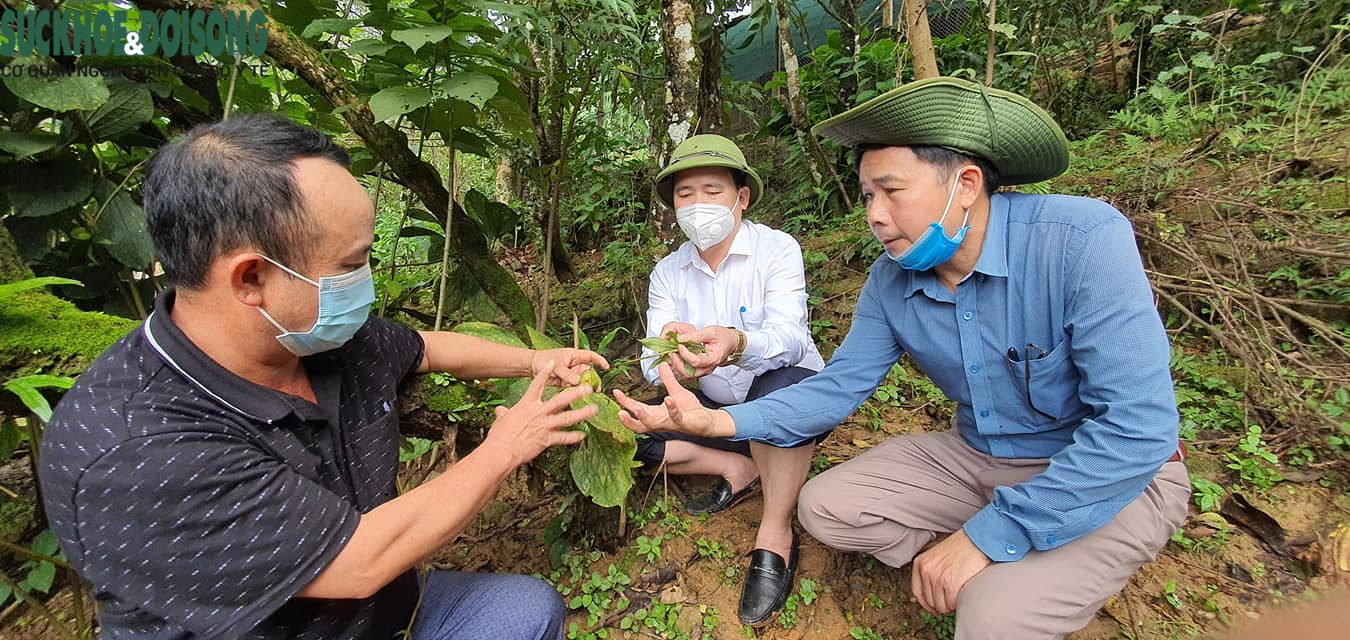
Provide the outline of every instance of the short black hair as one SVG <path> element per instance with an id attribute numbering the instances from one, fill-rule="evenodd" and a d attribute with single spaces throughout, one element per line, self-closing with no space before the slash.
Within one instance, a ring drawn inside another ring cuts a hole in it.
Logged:
<path id="1" fill-rule="evenodd" d="M 322 158 L 347 168 L 351 162 L 347 153 L 323 133 L 273 114 L 248 114 L 193 128 L 186 136 L 157 150 L 148 161 L 142 191 L 143 205 L 155 251 L 171 284 L 188 290 L 204 287 L 211 262 L 224 253 L 243 247 L 254 247 L 270 258 L 298 269 L 306 265 L 314 241 L 293 175 L 294 161 L 303 158 Z"/>
<path id="2" fill-rule="evenodd" d="M 1000 179 L 997 169 L 985 158 L 966 154 L 943 147 L 924 145 L 905 145 L 921 160 L 938 168 L 943 179 L 949 178 L 956 169 L 966 164 L 975 164 L 982 171 L 985 194 L 991 195 L 998 191 Z M 853 153 L 853 163 L 855 174 L 859 171 L 862 158 L 866 152 L 897 145 L 865 144 L 854 148 Z"/>

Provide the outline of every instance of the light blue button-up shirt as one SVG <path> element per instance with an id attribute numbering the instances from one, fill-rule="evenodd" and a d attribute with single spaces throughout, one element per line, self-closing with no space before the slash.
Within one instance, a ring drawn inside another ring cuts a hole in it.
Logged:
<path id="1" fill-rule="evenodd" d="M 871 395 L 901 354 L 908 353 L 942 391 L 957 403 L 956 422 L 961 437 L 976 450 L 1001 458 L 1049 458 L 1049 469 L 1020 484 L 996 488 L 994 500 L 963 525 L 968 537 L 993 561 L 1018 561 L 1031 549 L 1046 550 L 1064 545 L 1104 525 L 1144 490 L 1164 461 L 1176 451 L 1178 416 L 1169 368 L 1169 347 L 1127 218 L 1109 205 L 1086 197 L 994 194 L 982 252 L 973 272 L 952 291 L 941 285 L 933 271 L 905 271 L 884 254 L 875 262 L 861 292 L 849 334 L 819 374 L 758 400 L 727 408 L 736 423 L 737 437 L 792 446 L 838 425 Z M 1025 357 L 1030 360 L 1030 405 Z"/>

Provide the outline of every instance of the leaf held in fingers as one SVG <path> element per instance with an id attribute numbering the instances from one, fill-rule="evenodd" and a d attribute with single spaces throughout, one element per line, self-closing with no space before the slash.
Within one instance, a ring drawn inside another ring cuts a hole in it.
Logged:
<path id="1" fill-rule="evenodd" d="M 605 507 L 621 506 L 633 484 L 632 460 L 636 450 L 636 440 L 634 434 L 621 424 L 618 417 L 619 407 L 615 401 L 599 393 L 594 393 L 573 403 L 573 408 L 581 408 L 587 405 L 597 405 L 597 413 L 582 423 L 586 437 L 573 453 L 570 463 L 571 474 L 579 489 L 598 505 Z"/>
<path id="2" fill-rule="evenodd" d="M 589 384 L 596 393 L 602 392 L 602 385 L 600 376 L 592 367 L 581 374 L 580 379 L 580 383 L 585 384 Z"/>

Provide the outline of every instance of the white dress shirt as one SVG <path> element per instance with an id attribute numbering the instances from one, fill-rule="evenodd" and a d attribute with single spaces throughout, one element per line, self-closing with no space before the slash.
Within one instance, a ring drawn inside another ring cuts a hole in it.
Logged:
<path id="1" fill-rule="evenodd" d="M 656 337 L 668 322 L 681 321 L 700 329 L 713 325 L 734 327 L 743 330 L 748 338 L 744 354 L 737 364 L 718 368 L 700 380 L 700 389 L 709 399 L 725 405 L 743 402 L 756 376 L 774 369 L 796 365 L 818 371 L 825 365 L 812 339 L 807 322 L 808 307 L 802 252 L 796 240 L 788 234 L 744 219 L 735 234 L 729 253 L 715 273 L 699 255 L 695 246 L 689 240 L 659 262 L 650 276 L 647 337 Z M 645 378 L 659 385 L 653 352 L 644 348 L 642 365 Z"/>

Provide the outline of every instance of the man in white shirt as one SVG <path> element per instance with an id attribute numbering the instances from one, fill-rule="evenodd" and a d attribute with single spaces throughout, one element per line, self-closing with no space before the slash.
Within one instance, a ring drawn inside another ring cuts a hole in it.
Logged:
<path id="1" fill-rule="evenodd" d="M 824 365 L 807 327 L 807 297 L 802 254 L 798 243 L 788 234 L 742 219 L 743 212 L 762 195 L 762 182 L 733 142 L 719 135 L 698 135 L 677 147 L 668 166 L 657 176 L 657 193 L 662 202 L 676 210 L 677 221 L 689 240 L 658 263 L 650 277 L 647 329 L 650 338 L 674 332 L 685 340 L 707 344 L 707 353 L 697 354 L 682 347 L 671 364 L 681 378 L 698 378 L 700 402 L 713 409 L 752 400 L 811 376 Z M 639 441 L 638 459 L 651 466 L 662 465 L 671 474 L 719 475 L 722 479 L 710 494 L 691 500 L 687 507 L 692 513 L 713 513 L 728 508 L 763 484 L 764 510 L 739 607 L 741 622 L 753 625 L 766 623 L 791 593 L 797 560 L 797 540 L 791 526 L 793 508 L 813 458 L 814 440 L 790 449 L 759 442 L 737 442 L 671 433 L 653 433 Z M 659 384 L 652 350 L 644 350 L 644 374 L 653 384 Z"/>

